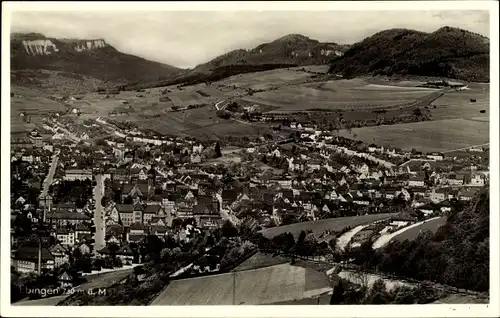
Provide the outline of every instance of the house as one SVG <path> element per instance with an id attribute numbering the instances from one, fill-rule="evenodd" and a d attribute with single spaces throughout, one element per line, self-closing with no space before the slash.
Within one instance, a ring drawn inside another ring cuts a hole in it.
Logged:
<path id="1" fill-rule="evenodd" d="M 78 242 L 82 242 L 86 240 L 89 236 L 91 237 L 92 236 L 90 227 L 82 223 L 81 223 L 77 225 L 75 229 L 75 241 Z"/>
<path id="2" fill-rule="evenodd" d="M 117 251 L 115 252 L 115 256 L 122 260 L 122 262 L 133 262 L 134 258 L 134 252 L 132 248 L 127 244 L 117 248 Z M 111 256 L 111 252 L 108 245 L 102 249 L 97 252 L 102 256 Z"/>
<path id="3" fill-rule="evenodd" d="M 430 200 L 435 203 L 443 201 L 447 198 L 447 192 L 448 192 L 446 188 L 440 188 L 438 189 L 433 189 L 432 191 L 429 195 Z"/>
<path id="4" fill-rule="evenodd" d="M 486 182 L 486 179 L 484 175 L 479 173 L 474 173 L 471 178 L 470 181 L 469 185 L 472 186 L 484 186 Z"/>
<path id="5" fill-rule="evenodd" d="M 204 148 L 203 145 L 199 144 L 201 145 L 196 146 L 195 144 L 192 148 L 192 153 L 197 154 L 195 153 L 200 153 L 202 152 Z"/>
<path id="6" fill-rule="evenodd" d="M 59 242 L 63 245 L 67 245 L 72 246 L 75 244 L 75 233 L 73 230 L 69 230 L 64 228 L 59 228 L 61 229 L 57 229 L 56 233 L 56 237 Z"/>
<path id="7" fill-rule="evenodd" d="M 72 287 L 73 283 L 72 285 L 73 278 L 69 275 L 67 271 L 65 271 L 60 275 L 58 276 L 59 286 L 63 288 L 68 288 Z"/>
<path id="8" fill-rule="evenodd" d="M 129 230 L 131 230 L 127 233 L 128 239 L 127 237 L 127 241 L 132 242 L 139 242 L 143 240 L 145 238 L 146 228 L 142 223 L 133 223 L 132 225 L 131 223 Z"/>
<path id="9" fill-rule="evenodd" d="M 417 175 L 410 178 L 408 182 L 408 186 L 413 187 L 424 187 L 425 183 L 425 178 L 426 177 Z"/>
<path id="10" fill-rule="evenodd" d="M 440 211 L 444 213 L 449 212 L 452 210 L 452 206 L 449 200 L 444 200 L 440 202 L 439 201 L 438 205 L 440 209 Z"/>
<path id="11" fill-rule="evenodd" d="M 475 191 L 460 191 L 458 195 L 458 199 L 461 201 L 471 201 L 474 197 L 476 193 Z"/>
<path id="12" fill-rule="evenodd" d="M 122 200 L 128 197 L 133 198 L 147 198 L 149 194 L 150 190 L 151 187 L 149 183 L 146 183 L 138 182 L 134 184 L 126 184 L 123 186 L 122 193 Z"/>
<path id="13" fill-rule="evenodd" d="M 291 189 L 292 185 L 292 180 L 290 179 L 274 179 L 269 181 L 272 183 L 276 183 L 283 189 Z"/>
<path id="14" fill-rule="evenodd" d="M 69 258 L 68 251 L 64 246 L 59 243 L 58 243 L 53 246 L 49 248 L 50 253 L 53 255 L 55 263 L 54 264 L 55 267 L 58 267 L 64 264 L 69 262 Z"/>
<path id="15" fill-rule="evenodd" d="M 82 243 L 76 247 L 80 252 L 83 255 L 89 255 L 91 253 L 91 249 L 89 245 L 86 243 Z"/>
<path id="16" fill-rule="evenodd" d="M 26 201 L 21 195 L 15 202 L 16 204 L 20 204 L 23 205 Z"/>
<path id="17" fill-rule="evenodd" d="M 376 145 L 372 143 L 373 144 L 368 145 L 368 151 L 371 153 L 375 152 L 377 150 L 377 146 Z"/>
<path id="18" fill-rule="evenodd" d="M 369 168 L 367 164 L 363 164 L 362 166 L 358 167 L 357 171 L 359 174 L 363 174 L 368 175 L 369 173 Z"/>
<path id="19" fill-rule="evenodd" d="M 113 224 L 118 224 L 120 220 L 120 215 L 117 209 L 115 207 L 117 206 L 113 206 L 106 214 L 105 222 L 106 226 Z"/>
<path id="20" fill-rule="evenodd" d="M 118 213 L 119 215 L 120 220 L 123 226 L 130 226 L 130 224 L 134 223 L 134 213 L 133 215 L 134 210 L 134 206 L 130 204 L 117 204 L 113 209 L 112 213 Z M 113 211 L 116 210 L 116 212 Z"/>
<path id="21" fill-rule="evenodd" d="M 308 168 L 313 171 L 321 170 L 320 169 L 322 165 L 322 164 L 320 160 L 310 160 L 307 164 Z"/>
<path id="22" fill-rule="evenodd" d="M 137 175 L 138 175 L 139 180 L 146 180 L 148 179 L 148 175 L 147 170 L 146 168 L 144 168 L 140 169 L 140 170 Z"/>
<path id="23" fill-rule="evenodd" d="M 449 174 L 447 180 L 449 185 L 455 186 L 464 185 L 465 179 L 464 175 L 458 174 Z"/>
<path id="24" fill-rule="evenodd" d="M 20 247 L 15 253 L 11 263 L 15 270 L 21 273 L 29 273 L 38 271 L 39 251 L 38 247 Z M 55 265 L 55 261 L 54 257 L 47 248 L 41 248 L 41 270 L 47 269 L 48 270 L 54 269 Z"/>
<path id="25" fill-rule="evenodd" d="M 434 213 L 434 207 L 430 204 L 426 204 L 419 207 L 418 206 L 418 211 L 422 212 L 425 215 L 429 215 L 433 213 Z"/>
<path id="26" fill-rule="evenodd" d="M 143 213 L 143 222 L 147 224 L 151 223 L 152 219 L 156 216 L 163 215 L 164 213 L 164 211 L 161 205 L 147 205 L 144 210 Z"/>
<path id="27" fill-rule="evenodd" d="M 182 218 L 189 218 L 193 216 L 193 206 L 184 201 L 181 201 L 176 207 L 176 213 L 177 217 Z"/>
<path id="28" fill-rule="evenodd" d="M 92 180 L 92 171 L 90 170 L 72 169 L 70 170 L 66 170 L 64 178 L 64 180 L 72 181 L 79 180 L 83 181 L 86 180 Z"/>
<path id="29" fill-rule="evenodd" d="M 199 227 L 210 230 L 212 229 L 216 229 L 221 227 L 223 223 L 222 217 L 219 215 L 215 215 L 212 214 L 208 215 L 194 215 L 195 220 Z"/>
<path id="30" fill-rule="evenodd" d="M 144 219 L 143 218 L 144 207 L 139 203 L 136 203 L 133 208 L 133 222 L 136 223 L 143 223 Z"/>
<path id="31" fill-rule="evenodd" d="M 92 219 L 87 215 L 82 213 L 74 212 L 69 212 L 64 210 L 62 211 L 48 212 L 46 218 L 47 221 L 52 223 L 58 226 L 63 226 L 71 224 L 72 225 L 76 225 L 80 223 L 88 222 Z"/>
<path id="32" fill-rule="evenodd" d="M 412 187 L 411 189 L 410 187 L 411 194 L 412 192 L 414 196 L 418 196 L 422 197 L 426 196 L 427 190 L 427 188 L 423 187 Z"/>
<path id="33" fill-rule="evenodd" d="M 443 155 L 436 153 L 432 153 L 425 156 L 429 159 L 431 159 L 437 161 L 442 161 L 444 159 Z"/>
<path id="34" fill-rule="evenodd" d="M 198 154 L 194 154 L 196 155 L 192 155 L 190 158 L 191 163 L 192 163 L 196 164 L 201 163 L 201 156 Z"/>

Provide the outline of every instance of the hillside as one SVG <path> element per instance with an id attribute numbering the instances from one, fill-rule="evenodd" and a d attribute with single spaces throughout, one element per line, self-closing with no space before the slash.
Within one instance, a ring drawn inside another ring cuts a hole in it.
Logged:
<path id="1" fill-rule="evenodd" d="M 391 29 L 377 33 L 355 44 L 342 56 L 332 59 L 330 73 L 341 73 L 346 77 L 351 77 L 369 74 L 393 75 L 391 74 L 430 76 L 453 78 L 469 81 L 489 82 L 489 39 L 478 34 L 456 28 L 444 27 L 432 33 L 428 33 L 405 29 Z"/>
<path id="2" fill-rule="evenodd" d="M 254 72 L 260 72 L 279 68 L 283 68 L 307 65 L 325 65 L 335 56 L 341 56 L 350 46 L 333 43 L 322 43 L 299 34 L 290 34 L 269 43 L 261 44 L 254 48 L 249 50 L 240 49 L 232 51 L 217 57 L 209 62 L 199 65 L 192 69 L 172 79 L 157 81 L 130 84 L 121 86 L 121 89 L 129 90 L 172 85 L 191 85 L 200 83 L 217 81 L 235 75 Z"/>
<path id="3" fill-rule="evenodd" d="M 362 245 L 360 250 L 352 252 L 357 264 L 365 265 L 383 272 L 395 274 L 402 277 L 414 278 L 421 281 L 428 280 L 460 288 L 484 292 L 489 291 L 489 188 L 487 187 L 480 191 L 465 209 L 449 215 L 445 224 L 438 229 L 436 233 L 424 230 L 415 240 L 402 242 L 396 241 L 391 242 L 380 251 L 374 251 Z"/>
<path id="4" fill-rule="evenodd" d="M 22 34 L 15 33 L 11 35 L 11 70 L 38 70 L 42 69 L 82 75 L 104 81 L 119 83 L 137 82 L 159 80 L 169 78 L 184 71 L 175 67 L 151 61 L 135 56 L 120 52 L 102 39 L 83 40 L 79 39 L 61 39 L 49 38 L 37 33 Z"/>
<path id="5" fill-rule="evenodd" d="M 348 46 L 334 43 L 323 43 L 298 34 L 290 34 L 269 43 L 261 44 L 252 49 L 248 50 L 241 49 L 232 51 L 217 57 L 207 63 L 197 66 L 192 71 L 196 73 L 206 73 L 220 67 L 235 65 L 284 64 L 309 65 L 316 65 L 327 64 L 334 56 L 340 56 L 347 50 Z"/>

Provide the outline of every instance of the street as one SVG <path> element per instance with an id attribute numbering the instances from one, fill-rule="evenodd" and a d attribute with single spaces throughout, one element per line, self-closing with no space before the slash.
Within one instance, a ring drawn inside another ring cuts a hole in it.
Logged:
<path id="1" fill-rule="evenodd" d="M 49 188 L 52 183 L 53 179 L 56 169 L 58 161 L 58 155 L 54 155 L 52 159 L 51 165 L 49 169 L 49 171 L 44 181 L 43 188 L 42 193 L 41 191 L 40 198 L 42 198 L 42 199 L 48 194 Z"/>
<path id="2" fill-rule="evenodd" d="M 104 207 L 102 207 L 101 202 L 102 198 L 104 194 L 104 179 L 102 175 L 99 174 L 95 176 L 96 181 L 96 185 L 93 192 L 95 203 L 94 213 L 95 235 L 95 250 L 99 250 L 105 247 L 105 232 L 104 211 Z"/>

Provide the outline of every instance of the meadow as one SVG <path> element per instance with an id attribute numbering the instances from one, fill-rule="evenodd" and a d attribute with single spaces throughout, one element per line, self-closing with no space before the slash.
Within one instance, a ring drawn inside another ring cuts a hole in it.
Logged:
<path id="1" fill-rule="evenodd" d="M 413 148 L 425 152 L 438 152 L 456 149 L 476 145 L 481 145 L 489 142 L 489 126 L 483 121 L 474 120 L 468 119 L 446 119 L 440 120 L 410 123 L 378 126 L 354 128 L 350 131 L 342 130 L 338 133 L 345 137 L 357 139 L 369 144 L 373 143 L 387 147 L 394 147 L 409 151 Z"/>
<path id="2" fill-rule="evenodd" d="M 231 273 L 172 281 L 158 297 L 152 302 L 151 306 L 180 305 L 233 305 L 233 291 L 234 289 L 234 304 L 253 305 L 271 303 L 305 298 L 330 288 L 327 276 L 309 268 L 305 268 L 288 264 L 283 264 L 255 269 L 236 272 L 235 276 Z"/>
<path id="3" fill-rule="evenodd" d="M 381 108 L 387 108 L 403 106 L 408 106 L 414 104 L 435 92 L 437 90 L 411 87 L 388 86 L 369 84 L 361 79 L 354 79 L 352 80 L 339 80 L 323 82 L 304 83 L 300 84 L 283 86 L 275 90 L 255 93 L 248 99 L 254 102 L 258 102 L 280 107 L 274 112 L 285 112 L 304 111 L 318 108 L 332 110 L 371 110 Z"/>
<path id="4" fill-rule="evenodd" d="M 242 89 L 246 89 L 250 88 L 255 90 L 262 89 L 270 89 L 268 88 L 284 85 L 288 85 L 297 83 L 301 83 L 312 77 L 311 74 L 307 72 L 300 71 L 299 68 L 293 68 L 289 69 L 279 69 L 261 72 L 243 74 L 230 77 L 226 79 L 219 81 L 218 84 Z"/>
<path id="5" fill-rule="evenodd" d="M 373 122 L 383 118 L 411 117 L 415 108 L 433 102 L 428 106 L 432 120 L 471 119 L 465 122 L 445 122 L 406 124 L 352 129 L 353 135 L 344 130 L 339 133 L 366 141 L 409 148 L 426 146 L 430 150 L 439 150 L 462 147 L 469 144 L 479 144 L 487 142 L 482 136 L 487 133 L 487 125 L 482 125 L 485 115 L 479 111 L 488 109 L 489 85 L 470 83 L 470 90 L 446 93 L 436 100 L 431 101 L 440 94 L 440 90 L 416 87 L 423 82 L 382 77 L 328 80 L 331 76 L 319 77 L 314 73 L 324 73 L 328 66 L 305 66 L 236 75 L 210 84 L 199 84 L 181 87 L 175 85 L 151 88 L 137 91 L 123 91 L 116 95 L 105 96 L 94 92 L 80 95 L 81 100 L 65 104 L 52 100 L 40 88 L 13 86 L 13 92 L 17 94 L 12 100 L 12 115 L 16 116 L 22 111 L 34 113 L 54 111 L 65 112 L 74 107 L 79 108 L 85 118 L 106 117 L 113 111 L 122 112 L 113 119 L 138 123 L 140 127 L 151 129 L 163 134 L 174 134 L 187 135 L 203 138 L 216 139 L 226 135 L 247 136 L 263 135 L 271 131 L 269 124 L 261 124 L 219 119 L 214 106 L 217 102 L 234 100 L 242 106 L 259 105 L 258 111 L 265 113 L 285 113 L 308 112 L 303 119 L 318 123 L 326 123 L 337 120 L 341 111 L 344 120 Z M 191 105 L 207 105 L 200 108 L 171 112 L 177 108 L 185 108 Z M 382 116 L 373 112 L 380 108 L 386 111 Z M 248 95 L 250 88 L 254 90 L 266 90 Z M 302 120 L 301 115 L 294 114 L 294 120 Z M 22 125 L 13 124 L 18 131 Z M 460 131 L 462 124 L 467 134 Z M 476 99 L 476 103 L 469 100 Z M 420 129 L 427 130 L 420 133 Z"/>
<path id="6" fill-rule="evenodd" d="M 396 241 L 412 240 L 416 239 L 420 232 L 424 230 L 429 230 L 435 233 L 439 227 L 440 227 L 446 223 L 446 219 L 445 217 L 441 217 L 422 224 L 416 227 L 411 228 L 399 234 L 391 239 L 391 241 L 398 240 Z"/>
<path id="7" fill-rule="evenodd" d="M 380 214 L 376 214 L 357 216 L 333 218 L 307 222 L 298 223 L 261 230 L 261 232 L 265 237 L 270 238 L 283 233 L 289 232 L 296 237 L 298 237 L 301 231 L 306 231 L 311 230 L 313 234 L 317 236 L 321 234 L 326 230 L 339 231 L 347 227 L 355 227 L 360 225 L 367 224 L 380 220 L 386 219 L 393 215 L 389 213 L 384 213 Z"/>

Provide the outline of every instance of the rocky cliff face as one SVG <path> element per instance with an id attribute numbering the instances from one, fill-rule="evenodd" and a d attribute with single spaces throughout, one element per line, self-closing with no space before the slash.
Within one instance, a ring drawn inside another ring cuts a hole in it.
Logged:
<path id="1" fill-rule="evenodd" d="M 11 35 L 11 69 L 16 70 L 32 70 L 43 69 L 84 75 L 106 81 L 122 83 L 148 81 L 166 78 L 180 73 L 184 70 L 175 67 L 151 61 L 135 56 L 120 52 L 110 45 L 103 39 L 59 39 L 46 37 L 42 34 L 34 33 L 23 34 L 16 33 Z"/>
<path id="2" fill-rule="evenodd" d="M 37 38 L 33 38 L 33 36 L 22 38 L 24 37 L 18 35 L 17 38 L 12 39 L 13 53 L 20 54 L 25 54 L 31 56 L 40 56 L 53 55 L 65 51 L 81 53 L 81 52 L 101 49 L 107 47 L 108 45 L 103 39 L 81 40 L 62 40 L 46 38 L 41 35 Z"/>
<path id="3" fill-rule="evenodd" d="M 55 53 L 59 51 L 55 44 L 50 40 L 46 39 L 41 39 L 37 40 L 24 40 L 22 41 L 22 45 L 26 54 L 33 56 L 40 55 L 49 55 L 53 53 Z"/>
<path id="4" fill-rule="evenodd" d="M 107 44 L 104 40 L 100 39 L 96 40 L 94 40 L 78 41 L 78 42 L 74 48 L 77 52 L 81 52 L 85 51 L 98 49 L 103 48 L 107 46 Z"/>

